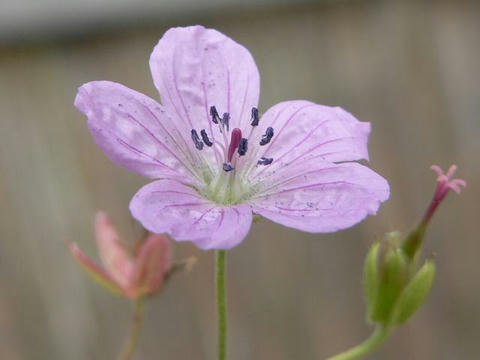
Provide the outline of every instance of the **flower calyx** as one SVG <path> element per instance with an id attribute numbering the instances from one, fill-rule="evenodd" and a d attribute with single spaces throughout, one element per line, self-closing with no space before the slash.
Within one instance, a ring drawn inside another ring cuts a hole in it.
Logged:
<path id="1" fill-rule="evenodd" d="M 421 306 L 425 301 L 432 287 L 435 275 L 435 265 L 433 260 L 428 260 L 419 268 L 416 262 L 408 258 L 401 245 L 401 238 L 398 232 L 387 233 L 386 239 L 382 243 L 377 242 L 371 248 L 367 256 L 364 267 L 364 291 L 367 304 L 368 318 L 369 322 L 389 326 L 396 326 L 408 320 Z"/>

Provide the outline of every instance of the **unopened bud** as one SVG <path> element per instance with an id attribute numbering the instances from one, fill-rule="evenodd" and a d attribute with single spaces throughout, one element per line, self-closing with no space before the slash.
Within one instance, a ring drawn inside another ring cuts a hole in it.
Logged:
<path id="1" fill-rule="evenodd" d="M 369 322 L 386 325 L 397 325 L 407 320 L 424 302 L 432 286 L 435 272 L 435 267 L 433 261 L 427 261 L 419 270 L 415 262 L 407 256 L 402 246 L 400 232 L 387 233 L 384 242 L 373 244 L 366 258 L 364 269 L 364 289 L 367 306 L 367 318 Z"/>

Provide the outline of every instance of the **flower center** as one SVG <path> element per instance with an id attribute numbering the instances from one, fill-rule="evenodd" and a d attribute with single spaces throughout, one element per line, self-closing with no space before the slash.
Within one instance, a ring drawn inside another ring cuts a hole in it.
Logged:
<path id="1" fill-rule="evenodd" d="M 251 111 L 251 129 L 248 137 L 243 137 L 241 129 L 235 128 L 230 131 L 230 113 L 225 113 L 220 117 L 215 106 L 211 106 L 210 111 L 211 121 L 218 126 L 223 142 L 209 136 L 206 130 L 202 129 L 199 136 L 197 130 L 191 129 L 191 137 L 196 149 L 200 151 L 204 150 L 205 146 L 215 153 L 215 157 L 218 163 L 218 169 L 216 178 L 206 184 L 206 188 L 198 190 L 206 197 L 219 204 L 226 205 L 232 205 L 237 204 L 248 198 L 248 193 L 251 188 L 245 175 L 247 171 L 240 173 L 241 168 L 249 170 L 255 166 L 264 166 L 269 165 L 273 162 L 273 158 L 262 157 L 258 159 L 248 156 L 240 161 L 240 158 L 245 156 L 249 149 L 249 142 L 255 129 L 259 123 L 259 118 L 258 109 L 254 107 Z M 274 135 L 274 128 L 268 127 L 259 142 L 259 146 L 263 146 L 269 144 Z"/>

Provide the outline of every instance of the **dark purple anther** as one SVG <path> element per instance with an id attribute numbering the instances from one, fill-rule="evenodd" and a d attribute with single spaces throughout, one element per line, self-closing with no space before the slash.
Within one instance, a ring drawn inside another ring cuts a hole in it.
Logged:
<path id="1" fill-rule="evenodd" d="M 259 118 L 258 109 L 255 107 L 253 107 L 251 111 L 251 126 L 258 126 L 259 122 Z"/>
<path id="2" fill-rule="evenodd" d="M 204 145 L 202 141 L 199 138 L 197 131 L 194 129 L 192 129 L 191 132 L 191 136 L 196 148 L 199 150 L 202 150 Z"/>
<path id="3" fill-rule="evenodd" d="M 229 125 L 230 115 L 229 113 L 225 113 L 224 112 L 223 117 L 221 121 L 224 126 L 228 132 L 229 130 Z"/>
<path id="4" fill-rule="evenodd" d="M 238 152 L 239 156 L 244 156 L 246 153 L 248 149 L 248 141 L 246 138 L 242 138 L 238 146 Z"/>
<path id="5" fill-rule="evenodd" d="M 204 128 L 202 131 L 201 129 L 201 135 L 202 139 L 205 144 L 206 145 L 210 147 L 213 145 L 213 144 L 208 137 L 208 136 Z"/>
<path id="6" fill-rule="evenodd" d="M 262 146 L 268 144 L 274 135 L 274 131 L 272 127 L 268 127 L 264 135 L 262 135 L 262 140 L 261 138 L 260 145 Z"/>
<path id="7" fill-rule="evenodd" d="M 269 165 L 273 162 L 273 158 L 260 157 L 262 158 L 259 160 L 258 160 L 257 164 L 260 165 Z"/>
<path id="8" fill-rule="evenodd" d="M 238 147 L 239 144 L 242 138 L 242 134 L 240 129 L 236 128 L 232 129 L 230 144 L 228 150 L 228 154 L 227 156 L 228 162 L 231 162 L 233 155 Z"/>
<path id="9" fill-rule="evenodd" d="M 224 163 L 223 165 L 223 169 L 226 173 L 227 172 L 234 170 L 234 167 L 229 163 Z"/>
<path id="10" fill-rule="evenodd" d="M 210 109 L 210 115 L 212 118 L 213 123 L 218 124 L 220 119 L 220 118 L 215 106 L 211 106 Z"/>

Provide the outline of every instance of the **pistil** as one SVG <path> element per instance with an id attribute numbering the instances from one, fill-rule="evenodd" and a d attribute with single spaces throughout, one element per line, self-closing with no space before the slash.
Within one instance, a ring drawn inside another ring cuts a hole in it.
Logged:
<path id="1" fill-rule="evenodd" d="M 228 150 L 227 158 L 228 162 L 231 162 L 234 154 L 238 147 L 242 139 L 242 133 L 240 129 L 235 127 L 232 131 L 231 138 Z"/>

